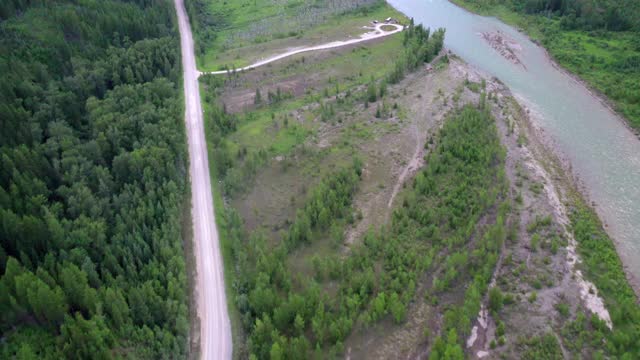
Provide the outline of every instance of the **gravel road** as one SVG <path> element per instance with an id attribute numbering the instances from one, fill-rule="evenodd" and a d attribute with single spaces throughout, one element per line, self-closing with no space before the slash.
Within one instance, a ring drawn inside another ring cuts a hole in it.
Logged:
<path id="1" fill-rule="evenodd" d="M 373 30 L 361 35 L 357 38 L 343 41 L 336 41 L 320 45 L 295 49 L 259 61 L 246 67 L 236 69 L 236 71 L 247 71 L 270 63 L 290 56 L 305 52 L 331 49 L 345 46 L 391 35 L 403 31 L 404 26 L 399 24 L 379 23 L 372 27 L 363 27 L 366 29 Z M 227 74 L 228 70 L 219 70 L 221 71 L 203 72 L 200 74 L 209 74 L 214 75 Z M 394 27 L 394 30 L 386 31 L 381 28 L 385 26 Z"/>
<path id="2" fill-rule="evenodd" d="M 232 343 L 230 323 L 227 310 L 222 258 L 213 205 L 208 157 L 198 82 L 198 73 L 195 60 L 193 40 L 188 17 L 182 0 L 174 0 L 178 19 L 181 42 L 182 62 L 184 75 L 185 119 L 188 141 L 192 203 L 193 237 L 197 271 L 196 291 L 198 308 L 197 310 L 200 323 L 200 359 L 230 359 L 232 354 Z"/>

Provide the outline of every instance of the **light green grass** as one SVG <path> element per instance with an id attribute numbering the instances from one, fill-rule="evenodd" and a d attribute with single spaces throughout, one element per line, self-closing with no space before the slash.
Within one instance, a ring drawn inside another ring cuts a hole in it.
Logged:
<path id="1" fill-rule="evenodd" d="M 368 46 L 363 45 L 346 53 L 335 56 L 320 62 L 307 62 L 296 67 L 286 67 L 281 72 L 275 71 L 274 75 L 269 77 L 269 82 L 288 77 L 305 74 L 322 74 L 325 79 L 332 78 L 327 83 L 308 95 L 300 98 L 291 99 L 275 105 L 265 106 L 239 115 L 239 122 L 238 129 L 226 140 L 228 147 L 234 151 L 241 147 L 245 147 L 250 150 L 264 149 L 273 155 L 286 155 L 297 146 L 305 142 L 315 131 L 321 123 L 312 121 L 318 116 L 318 110 L 308 110 L 300 112 L 301 121 L 291 117 L 290 113 L 295 110 L 324 100 L 321 96 L 322 90 L 326 87 L 331 95 L 335 95 L 335 86 L 337 82 L 339 91 L 343 92 L 369 82 L 371 78 L 377 79 L 381 78 L 391 70 L 394 65 L 394 57 L 388 55 L 402 49 L 402 35 L 394 35 L 381 42 Z M 287 115 L 289 127 L 283 127 L 283 120 Z M 344 110 L 353 105 L 348 103 L 343 105 Z M 341 110 L 340 105 L 333 103 L 337 110 Z M 279 131 L 275 130 L 274 122 L 278 124 Z M 362 135 L 369 138 L 372 134 Z M 386 126 L 382 122 L 380 126 Z"/>
<path id="2" fill-rule="evenodd" d="M 335 95 L 337 86 L 339 92 L 343 92 L 356 86 L 368 83 L 371 78 L 380 79 L 390 72 L 395 65 L 396 57 L 391 55 L 403 51 L 402 34 L 395 34 L 375 43 L 363 43 L 348 51 L 336 52 L 335 56 L 319 61 L 314 61 L 313 53 L 300 54 L 283 61 L 287 66 L 267 67 L 271 72 L 270 76 L 254 86 L 258 88 L 267 87 L 272 84 L 288 80 L 297 76 L 305 76 L 309 82 L 314 78 L 319 80 L 315 85 L 315 95 L 303 101 L 307 103 L 320 100 L 320 95 L 326 89 L 330 95 Z"/>
<path id="3" fill-rule="evenodd" d="M 371 25 L 371 21 L 375 19 L 380 20 L 390 16 L 403 21 L 407 21 L 406 17 L 385 3 L 372 7 L 368 12 L 349 12 L 345 14 L 331 16 L 322 22 L 310 27 L 297 26 L 291 22 L 296 10 L 303 2 L 293 2 L 286 6 L 284 12 L 278 12 L 279 7 L 273 5 L 272 1 L 259 0 L 242 5 L 243 1 L 228 1 L 226 6 L 221 2 L 214 1 L 210 3 L 211 12 L 228 14 L 228 25 L 223 29 L 216 32 L 216 39 L 208 44 L 203 54 L 198 57 L 198 64 L 201 69 L 208 71 L 234 67 L 238 68 L 249 65 L 261 59 L 281 53 L 292 47 L 312 46 L 338 40 L 344 40 L 358 36 L 368 31 L 363 26 Z M 279 32 L 273 29 L 268 29 L 269 35 L 260 36 L 250 39 L 237 39 L 238 34 L 247 32 L 265 19 L 278 19 L 277 23 L 282 25 L 283 31 Z"/>
<path id="4" fill-rule="evenodd" d="M 385 38 L 382 42 L 376 43 L 363 43 L 354 48 L 349 52 L 332 57 L 321 62 L 307 63 L 299 63 L 294 67 L 276 73 L 272 79 L 279 80 L 277 79 L 295 74 L 302 71 L 329 79 L 338 83 L 341 88 L 348 88 L 356 85 L 365 83 L 370 80 L 371 76 L 377 79 L 386 75 L 394 67 L 396 58 L 393 54 L 403 51 L 402 38 L 402 34 L 397 34 Z M 306 54 L 295 55 L 294 60 L 304 57 L 309 57 L 312 55 Z"/>
<path id="5" fill-rule="evenodd" d="M 283 104 L 275 106 L 268 106 L 245 114 L 240 116 L 239 125 L 237 131 L 226 140 L 231 149 L 236 150 L 240 147 L 243 146 L 251 150 L 265 149 L 274 155 L 282 155 L 286 154 L 297 145 L 303 143 L 312 132 L 313 127 L 307 123 L 301 123 L 289 116 L 289 125 L 285 128 L 282 122 L 286 113 L 287 117 L 289 112 L 302 106 L 306 102 L 305 99 L 294 99 Z M 277 132 L 274 127 L 274 120 L 280 128 Z M 275 121 L 272 117 L 273 113 L 275 116 Z"/>

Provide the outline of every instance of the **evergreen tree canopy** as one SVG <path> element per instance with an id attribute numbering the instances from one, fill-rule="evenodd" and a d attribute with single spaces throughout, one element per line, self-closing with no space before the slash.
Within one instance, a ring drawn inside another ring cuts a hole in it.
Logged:
<path id="1" fill-rule="evenodd" d="M 0 3 L 0 101 L 0 325 L 3 335 L 0 358 L 110 358 L 118 355 L 145 358 L 179 357 L 185 353 L 188 327 L 187 288 L 182 244 L 181 221 L 186 184 L 186 159 L 182 108 L 179 46 L 175 29 L 173 3 L 168 0 L 8 0 Z"/>

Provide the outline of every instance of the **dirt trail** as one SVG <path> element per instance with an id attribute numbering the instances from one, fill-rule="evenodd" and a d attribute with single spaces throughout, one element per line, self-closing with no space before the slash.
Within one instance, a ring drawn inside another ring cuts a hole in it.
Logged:
<path id="1" fill-rule="evenodd" d="M 182 0 L 175 0 L 175 6 L 178 17 L 181 42 L 182 62 L 184 74 L 185 116 L 190 163 L 190 174 L 192 201 L 193 239 L 196 262 L 197 278 L 196 282 L 197 310 L 200 323 L 200 359 L 230 359 L 232 354 L 231 328 L 227 310 L 222 257 L 221 255 L 213 205 L 207 147 L 205 139 L 202 111 L 198 83 L 199 73 L 196 68 L 193 40 L 188 17 Z"/>
<path id="2" fill-rule="evenodd" d="M 296 49 L 259 61 L 251 65 L 235 70 L 238 71 L 245 71 L 253 69 L 290 56 L 305 52 L 320 50 L 325 50 L 354 44 L 388 36 L 403 31 L 404 27 L 403 25 L 382 23 L 381 24 L 377 24 L 373 27 L 364 27 L 373 31 L 362 34 L 359 38 L 343 41 L 336 41 L 320 45 Z M 220 70 L 222 71 L 200 72 L 199 75 L 208 74 L 215 75 L 226 74 L 230 71 L 228 70 Z M 381 28 L 384 26 L 391 26 L 395 28 L 394 30 L 386 31 Z"/>
<path id="3" fill-rule="evenodd" d="M 390 210 L 394 200 L 401 187 L 409 175 L 412 175 L 419 169 L 424 165 L 423 154 L 423 143 L 421 140 L 420 131 L 417 125 L 412 126 L 414 131 L 416 139 L 416 144 L 415 151 L 410 161 L 407 165 L 403 170 L 394 186 L 393 191 L 388 202 L 387 206 Z"/>

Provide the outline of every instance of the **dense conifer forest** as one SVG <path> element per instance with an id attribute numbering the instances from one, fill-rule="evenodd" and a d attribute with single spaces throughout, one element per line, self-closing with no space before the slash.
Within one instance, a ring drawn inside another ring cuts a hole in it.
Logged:
<path id="1" fill-rule="evenodd" d="M 594 30 L 601 29 L 613 31 L 640 30 L 640 23 L 637 21 L 640 17 L 640 3 L 633 0 L 607 0 L 605 1 L 585 0 L 509 0 L 507 1 L 493 1 L 493 3 L 497 3 L 501 2 L 506 4 L 519 12 L 533 14 L 555 15 L 562 18 L 562 24 L 565 29 L 573 29 Z"/>
<path id="2" fill-rule="evenodd" d="M 181 223 L 187 186 L 187 162 L 184 137 L 179 46 L 171 0 L 9 0 L 0 2 L 0 245 L 0 296 L 1 358 L 62 358 L 89 359 L 119 357 L 154 358 L 179 358 L 186 350 L 188 329 L 187 288 Z"/>

